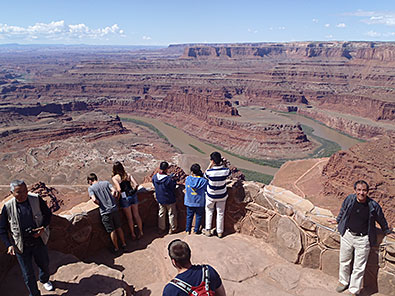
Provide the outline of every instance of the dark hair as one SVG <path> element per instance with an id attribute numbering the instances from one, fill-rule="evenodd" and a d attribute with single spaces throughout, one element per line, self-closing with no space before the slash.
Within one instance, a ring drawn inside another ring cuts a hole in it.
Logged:
<path id="1" fill-rule="evenodd" d="M 113 166 L 112 172 L 114 177 L 117 173 L 121 178 L 121 180 L 127 179 L 127 174 L 121 162 L 117 161 L 116 161 Z"/>
<path id="2" fill-rule="evenodd" d="M 360 184 L 364 184 L 366 186 L 367 190 L 368 191 L 369 191 L 369 187 L 368 183 L 364 180 L 359 180 L 355 182 L 354 185 L 354 189 L 356 189 L 357 185 Z"/>
<path id="3" fill-rule="evenodd" d="M 174 239 L 176 240 L 171 241 L 168 246 L 168 251 L 169 257 L 175 261 L 180 266 L 185 268 L 186 267 L 190 264 L 191 252 L 191 251 L 187 243 L 179 239 Z"/>
<path id="4" fill-rule="evenodd" d="M 196 163 L 192 165 L 190 169 L 192 173 L 198 176 L 202 177 L 203 175 L 202 170 L 201 172 L 201 168 L 199 164 Z"/>
<path id="5" fill-rule="evenodd" d="M 94 173 L 92 173 L 88 175 L 87 180 L 88 181 L 93 181 L 91 182 L 96 181 L 98 180 L 98 179 L 96 174 Z"/>
<path id="6" fill-rule="evenodd" d="M 160 170 L 164 171 L 164 170 L 168 169 L 169 165 L 166 161 L 164 161 L 160 163 L 160 168 L 159 166 Z"/>
<path id="7" fill-rule="evenodd" d="M 215 164 L 220 165 L 222 161 L 222 157 L 220 153 L 216 151 L 214 153 L 213 151 L 210 155 L 210 160 L 214 161 Z"/>

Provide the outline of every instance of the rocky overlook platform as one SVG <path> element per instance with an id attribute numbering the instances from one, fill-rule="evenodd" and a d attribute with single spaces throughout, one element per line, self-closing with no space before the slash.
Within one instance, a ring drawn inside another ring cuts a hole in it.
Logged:
<path id="1" fill-rule="evenodd" d="M 327 221 L 332 213 L 289 191 L 275 186 L 251 182 L 232 181 L 228 186 L 229 198 L 227 204 L 225 222 L 225 239 L 188 235 L 182 233 L 160 237 L 153 232 L 157 221 L 157 204 L 153 197 L 152 184 L 146 183 L 139 189 L 140 211 L 147 233 L 141 241 L 128 241 L 128 250 L 120 256 L 114 256 L 108 251 L 110 241 L 101 224 L 97 206 L 91 201 L 79 205 L 69 210 L 55 214 L 50 225 L 52 233 L 48 248 L 61 253 L 51 252 L 52 266 L 52 279 L 57 287 L 54 295 L 73 295 L 81 293 L 85 295 L 160 295 L 164 285 L 177 273 L 172 267 L 166 253 L 166 245 L 174 238 L 185 239 L 192 247 L 192 258 L 195 263 L 207 262 L 214 266 L 222 276 L 228 295 L 314 295 L 318 293 L 325 295 L 335 295 L 336 277 L 338 269 L 339 243 L 340 236 Z M 372 249 L 368 264 L 363 295 L 392 295 L 394 290 L 395 268 L 393 259 L 395 254 L 395 239 L 379 236 L 380 246 Z M 2 291 L 22 291 L 22 285 L 16 281 L 18 270 L 13 259 L 3 253 L 0 258 L 2 262 L 0 273 Z M 181 227 L 185 222 L 185 208 L 183 204 L 183 187 L 179 186 L 176 191 L 177 195 L 178 222 Z M 126 222 L 123 227 L 127 234 Z"/>

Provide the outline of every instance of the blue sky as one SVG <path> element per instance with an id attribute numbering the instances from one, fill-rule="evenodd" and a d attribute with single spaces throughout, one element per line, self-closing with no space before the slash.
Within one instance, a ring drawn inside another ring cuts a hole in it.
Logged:
<path id="1" fill-rule="evenodd" d="M 210 0 L 191 1 L 167 0 L 158 1 L 142 0 L 138 1 L 114 0 L 110 1 L 102 0 L 14 0 L 0 3 L 0 44 L 9 43 L 36 44 L 67 44 L 130 45 L 165 45 L 179 43 L 212 43 L 306 41 L 356 40 L 395 41 L 395 0 L 340 0 L 314 1 L 306 0 L 258 1 Z"/>

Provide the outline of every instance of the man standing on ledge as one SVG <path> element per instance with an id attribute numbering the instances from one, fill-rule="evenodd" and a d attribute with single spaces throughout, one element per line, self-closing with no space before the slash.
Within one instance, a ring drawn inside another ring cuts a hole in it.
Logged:
<path id="1" fill-rule="evenodd" d="M 46 246 L 49 236 L 49 226 L 52 214 L 45 201 L 37 195 L 32 193 L 28 193 L 27 187 L 23 180 L 13 180 L 10 185 L 11 194 L 15 197 L 6 202 L 2 210 L 0 224 L 0 235 L 1 239 L 7 248 L 7 254 L 16 255 L 18 261 L 22 272 L 25 283 L 29 291 L 30 296 L 42 295 L 38 288 L 32 261 L 33 258 L 39 268 L 39 279 L 45 289 L 49 291 L 53 290 L 53 286 L 49 279 L 49 260 L 48 251 Z M 11 235 L 11 240 L 8 235 L 8 231 Z"/>
<path id="2" fill-rule="evenodd" d="M 205 235 L 210 236 L 213 234 L 211 228 L 214 211 L 215 207 L 217 211 L 216 224 L 217 237 L 221 238 L 223 237 L 224 227 L 224 219 L 226 202 L 228 195 L 227 196 L 226 180 L 231 174 L 229 168 L 224 167 L 222 157 L 219 152 L 214 152 L 210 154 L 210 164 L 205 172 L 204 177 L 208 179 L 208 185 L 206 193 L 206 199 L 205 212 L 206 216 Z"/>
<path id="3" fill-rule="evenodd" d="M 114 247 L 114 253 L 117 253 L 119 251 L 118 242 L 118 236 L 121 241 L 122 245 L 122 249 L 126 250 L 126 244 L 123 231 L 121 227 L 121 221 L 117 205 L 114 196 L 116 195 L 116 191 L 111 184 L 107 181 L 98 181 L 97 175 L 93 173 L 87 176 L 87 181 L 90 186 L 88 190 L 89 195 L 93 202 L 99 205 L 99 209 L 103 226 L 108 234 L 109 232 L 112 243 Z"/>
<path id="4" fill-rule="evenodd" d="M 336 291 L 340 293 L 348 289 L 351 295 L 356 295 L 361 291 L 362 287 L 364 274 L 370 250 L 370 248 L 376 244 L 377 240 L 375 222 L 377 221 L 385 234 L 391 233 L 381 208 L 377 202 L 368 197 L 369 186 L 366 181 L 360 180 L 354 183 L 354 189 L 355 193 L 347 196 L 343 203 L 336 221 L 338 224 L 338 229 L 341 235 L 340 250 L 339 282 Z M 353 257 L 354 261 L 352 272 L 351 271 L 351 264 Z"/>
<path id="5" fill-rule="evenodd" d="M 168 169 L 169 165 L 166 161 L 160 162 L 159 172 L 152 177 L 152 182 L 155 188 L 155 196 L 159 206 L 158 221 L 158 225 L 160 234 L 164 234 L 166 227 L 166 214 L 168 211 L 169 219 L 169 234 L 175 233 L 177 229 L 177 221 L 176 198 L 175 193 L 176 183 L 173 179 L 173 175 L 168 175 Z"/>

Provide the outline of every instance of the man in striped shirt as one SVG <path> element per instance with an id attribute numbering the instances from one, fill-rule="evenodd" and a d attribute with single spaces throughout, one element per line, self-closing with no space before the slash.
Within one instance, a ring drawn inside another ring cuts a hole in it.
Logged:
<path id="1" fill-rule="evenodd" d="M 208 179 L 208 183 L 206 195 L 206 200 L 205 211 L 206 217 L 205 234 L 210 237 L 212 233 L 211 229 L 214 210 L 215 208 L 217 212 L 216 221 L 216 229 L 218 237 L 222 238 L 224 230 L 224 215 L 227 196 L 226 180 L 231 174 L 229 168 L 224 167 L 222 158 L 220 152 L 214 152 L 210 154 L 210 158 L 211 162 L 204 175 Z"/>

